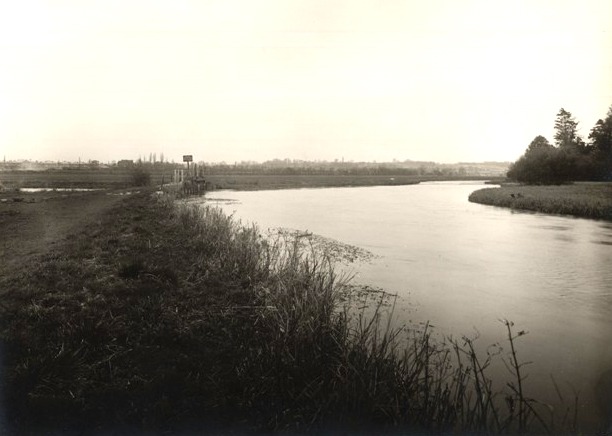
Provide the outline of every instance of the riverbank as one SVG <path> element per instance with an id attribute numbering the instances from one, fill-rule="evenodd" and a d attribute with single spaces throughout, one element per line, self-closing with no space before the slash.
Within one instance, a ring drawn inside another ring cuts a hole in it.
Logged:
<path id="1" fill-rule="evenodd" d="M 451 181 L 474 180 L 490 180 L 490 177 L 482 177 L 438 176 L 430 175 L 426 176 L 416 175 L 207 175 L 206 180 L 209 186 L 216 189 L 248 190 L 246 191 L 259 190 L 310 188 L 343 187 L 388 186 L 396 186 L 411 185 L 429 181 Z"/>
<path id="2" fill-rule="evenodd" d="M 16 253 L 13 266 L 0 280 L 3 296 L 0 321 L 2 336 L 5 433 L 172 433 L 355 433 L 510 433 L 528 429 L 543 430 L 531 411 L 536 405 L 521 394 L 520 357 L 510 353 L 508 362 L 520 373 L 512 386 L 499 394 L 486 376 L 492 355 L 477 356 L 469 339 L 440 343 L 432 340 L 427 330 L 390 330 L 380 311 L 371 319 L 343 307 L 352 295 L 326 259 L 262 238 L 255 227 L 244 228 L 216 210 L 181 206 L 150 191 L 142 191 L 99 207 L 95 218 L 73 226 L 37 255 Z M 103 199 L 97 194 L 87 194 L 87 209 Z M 507 344 L 520 339 L 508 323 Z M 19 229 L 20 215 L 7 214 L 9 220 Z M 571 429 L 567 421 L 556 429 Z"/>
<path id="3" fill-rule="evenodd" d="M 522 185 L 507 185 L 496 188 L 486 188 L 475 191 L 469 197 L 469 201 L 482 204 L 509 208 L 513 209 L 553 214 L 570 215 L 578 217 L 607 220 L 612 222 L 612 183 L 577 183 L 569 185 L 548 185 L 544 186 Z"/>

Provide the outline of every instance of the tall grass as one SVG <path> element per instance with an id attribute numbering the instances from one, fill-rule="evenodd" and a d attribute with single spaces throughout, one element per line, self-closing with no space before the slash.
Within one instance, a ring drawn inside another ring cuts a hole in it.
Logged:
<path id="1" fill-rule="evenodd" d="M 67 248 L 43 259 L 37 268 L 14 278 L 12 291 L 5 295 L 0 321 L 7 352 L 5 363 L 9 417 L 17 428 L 35 432 L 46 426 L 88 432 L 118 426 L 121 432 L 147 431 L 252 432 L 371 433 L 375 432 L 489 434 L 566 430 L 569 426 L 541 418 L 540 405 L 524 395 L 524 369 L 515 346 L 521 332 L 515 334 L 511 323 L 505 322 L 511 354 L 478 353 L 471 338 L 435 340 L 430 329 L 395 328 L 382 299 L 370 311 L 352 307 L 348 279 L 337 274 L 331 261 L 315 250 L 307 250 L 297 239 L 263 238 L 255 226 L 243 226 L 217 209 L 178 205 L 168 198 L 154 201 L 141 195 L 127 202 L 96 229 L 89 229 L 69 242 Z M 515 377 L 505 389 L 497 387 L 487 374 L 494 359 L 504 357 Z"/>

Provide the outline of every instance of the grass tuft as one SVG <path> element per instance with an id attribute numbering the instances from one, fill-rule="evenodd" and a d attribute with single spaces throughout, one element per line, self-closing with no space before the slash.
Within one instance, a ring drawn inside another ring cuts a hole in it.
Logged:
<path id="1" fill-rule="evenodd" d="M 136 279 L 141 273 L 145 271 L 145 265 L 143 259 L 134 259 L 120 265 L 118 273 L 119 277 L 126 279 Z"/>

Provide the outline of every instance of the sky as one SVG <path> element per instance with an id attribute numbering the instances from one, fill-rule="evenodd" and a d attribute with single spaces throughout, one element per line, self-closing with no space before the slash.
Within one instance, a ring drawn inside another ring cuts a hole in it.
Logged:
<path id="1" fill-rule="evenodd" d="M 419 160 L 447 162 L 516 161 L 534 137 L 541 134 L 552 140 L 555 115 L 562 107 L 574 114 L 584 138 L 612 104 L 612 2 L 608 0 L 375 0 L 118 0 L 82 0 L 24 1 L 0 4 L 0 160 L 98 160 L 105 162 L 164 154 L 167 160 L 181 161 L 184 153 L 206 162 L 284 159 L 368 161 Z"/>

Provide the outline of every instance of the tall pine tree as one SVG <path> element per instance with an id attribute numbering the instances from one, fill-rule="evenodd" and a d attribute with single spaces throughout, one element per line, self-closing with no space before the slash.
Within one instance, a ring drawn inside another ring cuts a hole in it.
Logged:
<path id="1" fill-rule="evenodd" d="M 577 131 L 578 122 L 574 118 L 571 113 L 562 108 L 561 108 L 555 120 L 555 132 L 554 137 L 555 145 L 561 148 L 572 148 L 582 143 L 582 139 L 578 136 Z"/>

